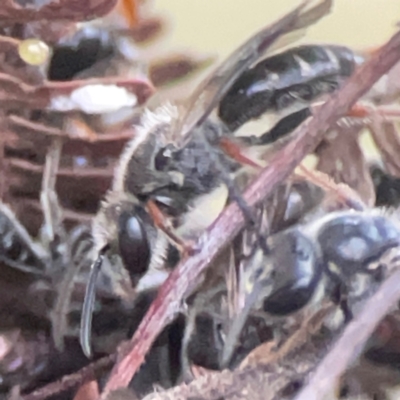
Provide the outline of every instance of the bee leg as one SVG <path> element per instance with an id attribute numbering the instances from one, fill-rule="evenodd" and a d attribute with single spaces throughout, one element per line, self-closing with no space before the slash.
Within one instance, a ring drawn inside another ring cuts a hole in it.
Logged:
<path id="1" fill-rule="evenodd" d="M 343 314 L 345 325 L 353 319 L 353 313 L 350 308 L 348 302 L 348 288 L 345 282 L 338 276 L 331 272 L 327 272 L 330 278 L 334 284 L 333 288 L 330 293 L 330 297 L 331 301 L 339 307 Z"/>
<path id="2" fill-rule="evenodd" d="M 257 169 L 261 169 L 263 167 L 242 153 L 242 148 L 238 144 L 231 140 L 225 137 L 222 137 L 219 142 L 219 144 L 223 151 L 229 156 L 241 164 L 247 165 Z"/>
<path id="3" fill-rule="evenodd" d="M 163 213 L 153 200 L 148 200 L 146 204 L 148 211 L 153 220 L 154 224 L 166 234 L 169 238 L 179 249 L 183 254 L 191 255 L 197 252 L 195 243 L 191 241 L 185 240 L 180 237 L 176 233 L 174 228 L 170 220 Z"/>
<path id="4" fill-rule="evenodd" d="M 219 157 L 217 156 L 208 140 L 207 141 L 204 137 L 203 141 L 205 145 L 209 150 L 209 155 L 211 160 L 218 169 L 220 173 L 221 179 L 226 186 L 228 190 L 230 200 L 236 202 L 242 213 L 247 222 L 249 222 L 252 226 L 256 226 L 257 222 L 252 207 L 249 206 L 243 197 L 235 182 L 230 178 L 230 174 L 225 165 L 221 162 Z M 246 156 L 243 160 L 247 160 L 254 166 L 258 169 L 262 168 L 256 164 L 251 160 L 250 161 Z M 221 147 L 221 143 L 224 143 L 224 140 L 220 139 L 219 141 Z M 241 153 L 239 150 L 238 157 Z M 233 150 L 233 155 L 235 152 Z"/>
<path id="5" fill-rule="evenodd" d="M 348 112 L 345 116 L 356 118 L 367 118 L 375 116 L 379 116 L 381 118 L 388 121 L 397 120 L 400 118 L 400 111 L 399 107 L 393 106 L 375 106 L 371 104 L 361 103 L 361 102 L 355 104 Z"/>
<path id="6" fill-rule="evenodd" d="M 307 107 L 292 113 L 282 118 L 268 131 L 259 136 L 250 136 L 240 137 L 240 141 L 249 146 L 261 146 L 271 144 L 280 139 L 288 135 L 298 127 L 308 118 L 313 115 L 311 107 Z M 389 120 L 398 119 L 400 116 L 400 109 L 391 107 L 374 107 L 374 106 L 361 103 L 356 103 L 346 115 L 348 117 L 359 118 L 357 119 L 372 117 L 374 114 Z"/>
<path id="7" fill-rule="evenodd" d="M 311 107 L 307 107 L 292 113 L 286 116 L 281 119 L 268 131 L 264 133 L 259 136 L 248 136 L 240 137 L 241 141 L 248 146 L 262 146 L 274 143 L 276 141 L 288 135 L 292 132 L 298 127 L 308 118 L 312 115 Z"/>

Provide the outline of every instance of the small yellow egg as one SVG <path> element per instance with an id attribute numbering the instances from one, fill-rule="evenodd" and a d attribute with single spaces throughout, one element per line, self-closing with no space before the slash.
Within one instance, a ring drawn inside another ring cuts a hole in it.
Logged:
<path id="1" fill-rule="evenodd" d="M 45 63 L 49 57 L 50 53 L 50 49 L 48 45 L 39 39 L 32 38 L 21 41 L 18 47 L 18 53 L 22 60 L 31 65 L 40 65 Z"/>

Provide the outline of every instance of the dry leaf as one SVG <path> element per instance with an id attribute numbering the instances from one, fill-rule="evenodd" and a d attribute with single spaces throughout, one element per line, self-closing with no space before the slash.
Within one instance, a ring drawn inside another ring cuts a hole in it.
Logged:
<path id="1" fill-rule="evenodd" d="M 340 128 L 334 129 L 317 149 L 316 153 L 319 158 L 316 169 L 328 175 L 337 183 L 344 183 L 357 192 L 365 204 L 372 207 L 375 203 L 375 191 L 367 162 L 358 142 L 359 127 L 349 127 L 348 129 Z"/>

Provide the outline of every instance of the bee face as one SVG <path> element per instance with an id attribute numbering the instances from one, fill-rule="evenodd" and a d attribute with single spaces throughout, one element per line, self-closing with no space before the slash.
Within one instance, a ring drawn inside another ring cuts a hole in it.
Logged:
<path id="1" fill-rule="evenodd" d="M 138 198 L 147 196 L 156 190 L 180 183 L 179 177 L 156 168 L 157 154 L 164 148 L 171 144 L 172 127 L 178 116 L 178 108 L 169 104 L 167 104 L 153 111 L 145 111 L 140 123 L 136 129 L 136 135 L 127 145 L 121 156 L 120 161 L 115 173 L 112 190 L 115 197 L 119 193 L 129 193 Z"/>

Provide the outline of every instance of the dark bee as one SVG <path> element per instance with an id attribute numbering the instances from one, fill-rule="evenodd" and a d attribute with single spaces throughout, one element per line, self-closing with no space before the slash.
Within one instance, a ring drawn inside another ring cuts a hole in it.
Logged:
<path id="1" fill-rule="evenodd" d="M 97 272 L 103 258 L 111 259 L 117 270 L 127 269 L 126 275 L 130 277 L 132 293 L 137 293 L 139 289 L 148 287 L 142 283 L 144 278 L 152 288 L 160 283 L 159 279 L 146 279 L 147 275 L 167 276 L 168 270 L 174 263 L 169 261 L 171 253 L 171 246 L 187 250 L 187 241 L 213 221 L 227 201 L 226 192 L 219 204 L 219 210 L 205 210 L 203 218 L 193 218 L 193 214 L 199 213 L 199 202 L 208 205 L 214 203 L 215 193 L 220 193 L 221 187 L 227 186 L 229 197 L 239 202 L 243 211 L 248 211 L 231 179 L 232 175 L 236 175 L 242 170 L 239 162 L 227 156 L 219 146 L 221 137 L 232 135 L 219 121 L 215 122 L 208 117 L 231 87 L 233 82 L 279 39 L 286 34 L 307 26 L 319 19 L 329 9 L 330 1 L 323 1 L 322 5 L 306 10 L 302 5 L 271 26 L 262 30 L 251 38 L 229 57 L 196 91 L 188 102 L 184 112 L 172 105 L 165 105 L 152 112 L 146 110 L 136 136 L 127 146 L 121 157 L 114 179 L 113 186 L 95 219 L 93 233 L 100 258 L 94 265 L 93 272 Z M 88 339 L 90 328 L 90 305 L 93 301 L 93 284 L 89 283 L 82 323 L 82 339 L 86 353 L 89 354 Z M 150 212 L 153 222 L 147 217 Z M 162 218 L 164 213 L 169 219 Z"/>
<path id="2" fill-rule="evenodd" d="M 269 252 L 266 254 L 262 249 L 258 249 L 246 264 L 244 273 L 243 288 L 246 297 L 243 313 L 235 319 L 226 341 L 222 358 L 222 367 L 229 364 L 236 338 L 240 332 L 250 309 L 253 307 L 266 313 L 270 317 L 284 317 L 294 313 L 310 304 L 319 297 L 321 285 L 326 293 L 341 306 L 345 320 L 351 319 L 354 307 L 373 287 L 373 283 L 379 283 L 386 271 L 379 261 L 386 252 L 400 245 L 400 228 L 394 220 L 375 211 L 370 212 L 342 211 L 329 214 L 311 223 L 286 230 L 267 238 Z M 366 286 L 361 283 L 364 277 L 370 283 Z M 378 263 L 378 267 L 373 263 Z"/>

